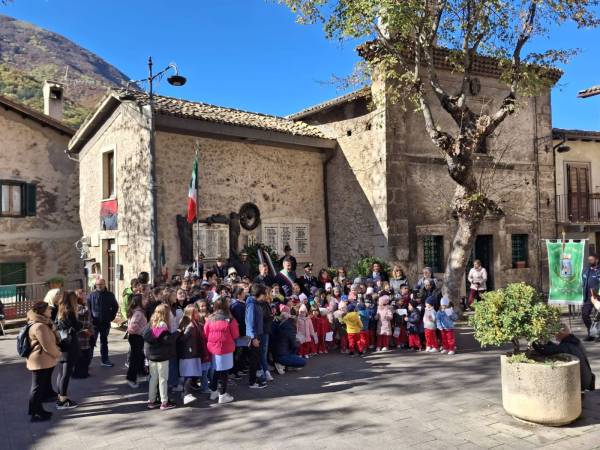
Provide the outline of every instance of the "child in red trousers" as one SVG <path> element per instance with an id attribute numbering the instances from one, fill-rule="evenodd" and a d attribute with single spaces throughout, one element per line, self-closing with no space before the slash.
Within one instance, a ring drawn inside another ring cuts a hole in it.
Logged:
<path id="1" fill-rule="evenodd" d="M 371 322 L 373 321 L 374 313 L 366 307 L 362 302 L 357 305 L 357 310 L 362 324 L 362 328 L 360 332 L 360 344 L 362 347 L 362 354 L 366 354 L 369 347 L 370 341 L 370 330 Z"/>
<path id="2" fill-rule="evenodd" d="M 331 332 L 331 326 L 328 317 L 328 312 L 326 308 L 319 308 L 319 316 L 316 321 L 315 332 L 316 330 L 318 343 L 317 346 L 317 353 L 322 354 L 328 353 L 326 338 L 327 333 Z"/>
<path id="3" fill-rule="evenodd" d="M 359 355 L 364 352 L 364 348 L 361 342 L 360 335 L 363 325 L 359 316 L 358 312 L 356 312 L 354 304 L 349 304 L 347 307 L 347 314 L 341 318 L 346 327 L 348 337 L 349 349 L 350 355 L 354 355 L 355 348 Z"/>
<path id="4" fill-rule="evenodd" d="M 446 353 L 449 355 L 454 355 L 456 351 L 454 324 L 458 317 L 454 311 L 447 297 L 442 297 L 440 309 L 436 314 L 436 323 L 439 330 L 441 330 L 442 338 L 442 348 L 441 353 Z"/>
<path id="5" fill-rule="evenodd" d="M 347 302 L 343 301 L 339 303 L 338 308 L 333 314 L 334 322 L 334 327 L 337 337 L 339 344 L 340 352 L 344 354 L 348 352 L 348 337 L 345 324 L 343 322 L 343 317 L 347 312 Z"/>
<path id="6" fill-rule="evenodd" d="M 426 301 L 425 311 L 423 317 L 423 323 L 425 335 L 426 345 L 426 352 L 438 352 L 438 345 L 436 321 L 436 312 L 433 303 L 433 299 L 429 298 Z"/>
<path id="7" fill-rule="evenodd" d="M 417 352 L 421 351 L 421 343 L 420 336 L 423 326 L 420 314 L 416 307 L 416 302 L 413 301 L 409 303 L 408 310 L 408 314 L 404 319 L 407 323 L 407 329 L 409 337 L 409 348 Z"/>

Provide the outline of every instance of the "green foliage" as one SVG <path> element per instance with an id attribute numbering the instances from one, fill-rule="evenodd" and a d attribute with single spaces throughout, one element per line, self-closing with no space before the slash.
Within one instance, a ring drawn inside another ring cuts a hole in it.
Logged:
<path id="1" fill-rule="evenodd" d="M 371 275 L 372 267 L 374 263 L 380 263 L 383 272 L 389 272 L 390 268 L 389 264 L 383 260 L 375 257 L 369 256 L 362 256 L 350 267 L 349 274 L 353 277 L 367 277 Z"/>
<path id="2" fill-rule="evenodd" d="M 261 243 L 257 243 L 253 245 L 246 245 L 243 249 L 248 255 L 248 260 L 250 264 L 252 273 L 258 273 L 258 267 L 259 263 L 258 254 L 258 249 L 262 249 L 266 251 L 270 256 L 273 263 L 276 267 L 278 257 L 277 253 L 270 247 Z"/>
<path id="3" fill-rule="evenodd" d="M 482 301 L 474 304 L 475 314 L 469 319 L 469 324 L 473 327 L 475 339 L 483 346 L 497 346 L 512 343 L 514 347 L 514 353 L 520 353 L 519 340 L 524 338 L 529 343 L 537 341 L 545 342 L 560 330 L 560 310 L 542 302 L 534 288 L 524 283 L 513 283 L 504 288 L 489 292 L 483 295 Z"/>
<path id="4" fill-rule="evenodd" d="M 62 276 L 56 275 L 47 280 L 47 282 L 46 282 L 49 286 L 51 285 L 60 286 L 64 286 L 65 282 L 65 278 Z"/>
<path id="5" fill-rule="evenodd" d="M 535 363 L 535 360 L 530 359 L 527 355 L 526 353 L 517 353 L 512 355 L 508 358 L 508 362 L 511 363 Z"/>

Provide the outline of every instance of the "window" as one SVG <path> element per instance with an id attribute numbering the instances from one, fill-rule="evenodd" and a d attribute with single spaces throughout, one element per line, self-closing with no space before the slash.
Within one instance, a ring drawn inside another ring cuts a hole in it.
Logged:
<path id="1" fill-rule="evenodd" d="M 114 151 L 110 151 L 103 153 L 103 199 L 110 199 L 115 198 L 115 182 Z"/>
<path id="2" fill-rule="evenodd" d="M 0 263 L 0 285 L 7 285 L 22 284 L 26 283 L 26 262 L 10 262 L 8 263 Z"/>
<path id="3" fill-rule="evenodd" d="M 0 217 L 11 217 L 36 216 L 36 185 L 13 181 L 0 181 Z"/>
<path id="4" fill-rule="evenodd" d="M 443 251 L 443 247 L 444 243 L 443 236 L 424 236 L 423 240 L 424 258 L 424 266 L 431 267 L 434 273 L 444 272 Z"/>
<path id="5" fill-rule="evenodd" d="M 523 268 L 528 267 L 528 234 L 513 234 L 511 239 L 512 243 L 512 262 L 513 268 Z"/>

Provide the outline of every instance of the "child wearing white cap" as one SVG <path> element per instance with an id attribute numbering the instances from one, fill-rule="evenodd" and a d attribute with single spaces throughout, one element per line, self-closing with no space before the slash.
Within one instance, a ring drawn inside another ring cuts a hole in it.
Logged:
<path id="1" fill-rule="evenodd" d="M 454 355 L 456 351 L 456 342 L 455 337 L 454 324 L 458 317 L 454 311 L 448 297 L 444 296 L 441 300 L 440 305 L 440 309 L 436 314 L 436 324 L 438 329 L 441 330 L 442 340 L 442 348 L 441 353 L 446 353 L 449 355 Z"/>

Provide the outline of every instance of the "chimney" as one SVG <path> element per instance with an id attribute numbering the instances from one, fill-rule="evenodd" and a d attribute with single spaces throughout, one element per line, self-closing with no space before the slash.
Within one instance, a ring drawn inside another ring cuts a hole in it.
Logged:
<path id="1" fill-rule="evenodd" d="M 45 80 L 43 86 L 44 112 L 47 115 L 58 120 L 63 120 L 63 99 L 64 89 L 62 84 L 51 80 Z"/>

